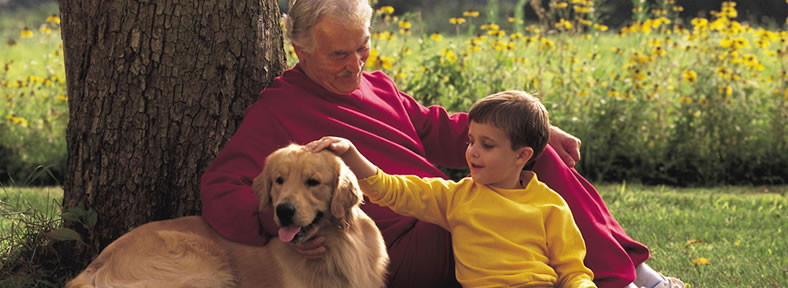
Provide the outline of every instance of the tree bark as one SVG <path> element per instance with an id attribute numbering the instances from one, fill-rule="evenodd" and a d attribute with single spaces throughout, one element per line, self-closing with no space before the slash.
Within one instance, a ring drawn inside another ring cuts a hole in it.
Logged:
<path id="1" fill-rule="evenodd" d="M 82 204 L 98 213 L 98 223 L 88 232 L 78 223 L 66 223 L 67 227 L 78 228 L 87 243 L 98 243 L 101 249 L 132 228 L 150 221 L 200 213 L 199 188 L 201 175 L 239 125 L 246 107 L 255 100 L 259 91 L 269 86 L 274 78 L 281 74 L 286 65 L 277 0 L 149 1 L 59 0 L 69 103 L 69 123 L 67 129 L 68 162 L 64 183 L 64 210 Z M 86 264 L 96 251 L 82 245 L 74 245 L 78 255 L 74 265 Z"/>

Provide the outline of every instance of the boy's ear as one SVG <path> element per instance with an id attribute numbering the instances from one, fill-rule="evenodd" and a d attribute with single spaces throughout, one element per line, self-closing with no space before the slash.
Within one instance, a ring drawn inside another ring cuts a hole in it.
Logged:
<path id="1" fill-rule="evenodd" d="M 525 165 L 531 159 L 534 154 L 534 151 L 532 147 L 528 146 L 524 146 L 524 147 L 518 149 L 519 151 L 518 155 L 517 162 L 519 165 Z"/>

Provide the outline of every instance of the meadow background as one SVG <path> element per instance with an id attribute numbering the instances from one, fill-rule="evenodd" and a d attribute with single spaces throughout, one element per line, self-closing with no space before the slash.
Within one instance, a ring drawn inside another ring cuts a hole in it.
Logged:
<path id="1" fill-rule="evenodd" d="M 650 1 L 621 1 L 558 0 L 534 1 L 449 1 L 445 5 L 421 6 L 380 0 L 376 8 L 368 70 L 382 70 L 395 79 L 400 89 L 427 105 L 436 103 L 452 111 L 465 111 L 478 98 L 505 89 L 521 89 L 539 95 L 549 111 L 552 123 L 583 140 L 582 159 L 576 168 L 597 186 L 611 211 L 630 235 L 652 248 L 653 259 L 648 262 L 663 273 L 683 279 L 694 287 L 788 287 L 785 199 L 788 165 L 786 123 L 788 112 L 788 0 L 762 1 L 782 5 L 781 18 L 739 14 L 741 6 L 730 0 L 698 17 L 684 13 L 683 1 L 662 0 Z M 52 247 L 46 232 L 61 226 L 62 178 L 66 159 L 65 128 L 69 118 L 57 3 L 49 1 L 28 1 L 26 5 L 0 10 L 0 184 L 0 287 L 60 287 L 67 276 L 57 269 L 58 259 L 69 255 Z M 467 175 L 466 171 L 446 170 L 451 176 Z M 288 64 L 297 61 L 289 46 Z"/>

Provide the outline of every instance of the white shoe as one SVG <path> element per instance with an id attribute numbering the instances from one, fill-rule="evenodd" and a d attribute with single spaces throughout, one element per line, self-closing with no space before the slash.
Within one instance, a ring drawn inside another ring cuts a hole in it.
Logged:
<path id="1" fill-rule="evenodd" d="M 668 284 L 667 287 L 670 288 L 685 288 L 685 286 L 683 282 L 677 278 L 671 277 L 667 277 L 663 275 L 660 273 Z"/>

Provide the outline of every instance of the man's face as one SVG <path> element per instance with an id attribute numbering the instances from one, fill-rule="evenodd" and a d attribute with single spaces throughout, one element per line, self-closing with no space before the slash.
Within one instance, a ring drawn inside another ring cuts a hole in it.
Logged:
<path id="1" fill-rule="evenodd" d="M 359 87 L 362 73 L 367 59 L 370 53 L 370 36 L 367 27 L 348 27 L 330 16 L 324 16 L 313 28 L 313 48 L 311 52 L 305 51 L 299 47 L 295 47 L 299 62 L 308 77 L 331 92 L 338 94 L 347 94 Z"/>

